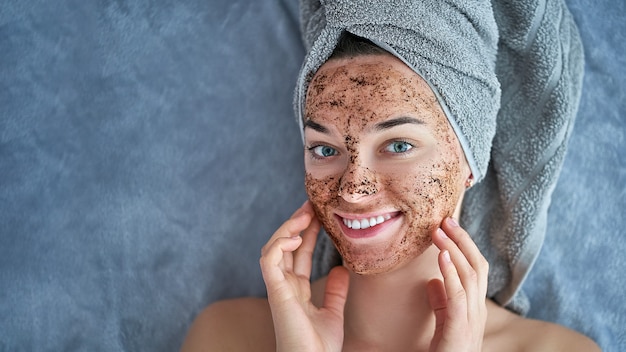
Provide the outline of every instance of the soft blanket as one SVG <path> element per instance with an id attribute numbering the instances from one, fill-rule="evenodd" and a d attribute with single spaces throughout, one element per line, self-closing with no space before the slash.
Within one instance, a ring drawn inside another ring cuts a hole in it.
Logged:
<path id="1" fill-rule="evenodd" d="M 300 38 L 297 0 L 80 1 L 7 0 L 0 3 L 0 351 L 177 351 L 193 318 L 210 302 L 225 298 L 265 294 L 258 263 L 261 248 L 274 231 L 304 200 L 301 141 L 292 108 L 292 94 L 305 52 Z M 548 208 L 546 233 L 540 253 L 522 286 L 530 303 L 528 316 L 557 322 L 587 334 L 609 352 L 626 351 L 624 291 L 626 287 L 623 230 L 626 226 L 626 70 L 624 1 L 594 2 L 567 0 L 585 47 L 585 71 L 581 101 L 562 169 Z"/>

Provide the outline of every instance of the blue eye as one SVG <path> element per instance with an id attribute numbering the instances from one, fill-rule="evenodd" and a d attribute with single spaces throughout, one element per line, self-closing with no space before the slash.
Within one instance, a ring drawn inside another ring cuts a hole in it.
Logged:
<path id="1" fill-rule="evenodd" d="M 402 141 L 395 141 L 386 146 L 385 150 L 392 153 L 404 153 L 412 149 L 414 147 L 410 143 Z"/>
<path id="2" fill-rule="evenodd" d="M 337 155 L 337 151 L 333 148 L 328 146 L 321 145 L 309 148 L 309 150 L 313 152 L 317 157 L 330 157 L 336 155 Z"/>

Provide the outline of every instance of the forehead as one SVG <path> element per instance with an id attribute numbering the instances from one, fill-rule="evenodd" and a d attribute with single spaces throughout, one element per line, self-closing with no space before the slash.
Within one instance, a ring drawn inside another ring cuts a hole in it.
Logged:
<path id="1" fill-rule="evenodd" d="M 369 92 L 372 96 L 376 93 L 403 92 L 407 94 L 414 93 L 416 89 L 430 89 L 423 79 L 397 58 L 390 55 L 370 55 L 351 58 L 331 60 L 322 65 L 312 79 L 307 96 L 324 97 L 324 93 L 333 94 L 342 91 L 352 90 L 356 92 Z"/>
<path id="2" fill-rule="evenodd" d="M 368 122 L 407 114 L 429 119 L 439 120 L 445 117 L 434 94 L 429 86 L 423 79 L 400 60 L 391 55 L 369 55 L 343 59 L 333 59 L 324 64 L 317 72 L 310 83 L 307 93 L 305 109 L 305 120 L 332 119 L 337 122 L 344 120 Z"/>

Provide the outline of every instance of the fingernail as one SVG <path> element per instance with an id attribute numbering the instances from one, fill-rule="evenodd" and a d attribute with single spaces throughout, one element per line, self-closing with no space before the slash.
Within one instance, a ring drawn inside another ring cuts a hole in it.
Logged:
<path id="1" fill-rule="evenodd" d="M 296 218 L 300 216 L 304 213 L 306 212 L 301 208 L 299 208 L 292 216 L 292 218 Z"/>
<path id="2" fill-rule="evenodd" d="M 450 217 L 448 219 L 447 217 L 447 222 L 450 226 L 455 227 L 459 227 L 459 225 L 454 218 Z"/>
<path id="3" fill-rule="evenodd" d="M 448 250 L 444 250 L 443 253 L 443 257 L 446 262 L 450 263 L 451 261 L 450 254 Z"/>
<path id="4" fill-rule="evenodd" d="M 441 228 L 438 228 L 437 230 L 437 234 L 441 237 L 445 239 L 449 238 L 448 237 L 445 233 Z"/>

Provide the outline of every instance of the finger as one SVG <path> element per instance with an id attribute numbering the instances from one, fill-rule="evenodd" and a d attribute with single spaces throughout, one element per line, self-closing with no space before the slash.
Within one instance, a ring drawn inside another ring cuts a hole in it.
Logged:
<path id="1" fill-rule="evenodd" d="M 489 265 L 487 261 L 469 234 L 462 228 L 451 218 L 447 218 L 442 224 L 442 228 L 448 235 L 448 237 L 454 241 L 477 275 L 479 293 L 482 297 L 486 296 Z"/>
<path id="2" fill-rule="evenodd" d="M 290 218 L 294 218 L 298 216 L 303 212 L 306 211 L 306 206 L 307 208 L 308 203 L 310 203 L 307 199 L 292 215 Z"/>
<path id="3" fill-rule="evenodd" d="M 312 222 L 315 216 L 311 203 L 307 200 L 302 205 L 292 216 L 289 220 L 300 221 L 299 217 L 304 217 L 309 219 L 304 229 L 298 228 L 298 234 L 303 235 L 312 224 Z M 285 269 L 290 271 L 294 271 L 295 265 L 294 266 L 295 258 L 296 254 L 297 256 L 297 251 L 293 253 L 285 254 L 284 263 Z M 301 248 L 302 246 L 298 247 Z"/>
<path id="4" fill-rule="evenodd" d="M 268 245 L 279 238 L 288 237 L 293 237 L 299 235 L 301 231 L 307 228 L 311 220 L 311 214 L 304 212 L 298 215 L 297 217 L 291 218 L 285 222 L 279 227 L 268 241 Z"/>
<path id="5" fill-rule="evenodd" d="M 471 303 L 476 302 L 479 296 L 479 291 L 478 276 L 476 272 L 472 267 L 462 251 L 454 241 L 446 235 L 446 233 L 441 229 L 437 229 L 432 241 L 443 251 L 447 251 L 459 279 L 469 302 Z"/>
<path id="6" fill-rule="evenodd" d="M 294 260 L 293 269 L 296 275 L 306 278 L 307 280 L 310 279 L 312 266 L 312 258 L 320 228 L 321 227 L 320 222 L 314 215 L 310 224 L 301 235 L 303 239 L 302 243 L 294 254 Z"/>
<path id="7" fill-rule="evenodd" d="M 446 323 L 448 328 L 458 332 L 463 331 L 464 326 L 468 320 L 468 299 L 466 291 L 463 286 L 454 262 L 452 261 L 448 250 L 442 250 L 439 255 L 438 260 L 441 272 L 444 278 L 444 283 L 446 298 L 446 320 L 449 319 Z"/>
<path id="8" fill-rule="evenodd" d="M 436 350 L 437 346 L 443 335 L 443 330 L 447 315 L 447 299 L 444 284 L 440 279 L 432 279 L 427 284 L 427 292 L 431 309 L 433 310 L 435 317 L 435 330 L 431 344 L 431 350 Z"/>
<path id="9" fill-rule="evenodd" d="M 265 247 L 263 254 L 260 259 L 260 265 L 263 277 L 269 292 L 272 285 L 285 279 L 284 268 L 281 264 L 285 257 L 285 253 L 290 254 L 299 247 L 303 239 L 299 236 L 295 236 L 293 237 L 283 237 L 277 239 Z"/>
<path id="10" fill-rule="evenodd" d="M 307 212 L 304 206 L 300 208 L 289 219 L 278 228 L 262 249 L 262 256 L 266 252 L 275 241 L 280 238 L 288 238 L 296 236 L 308 226 L 311 220 L 312 212 Z M 293 256 L 291 252 L 287 252 L 281 265 L 286 270 L 293 270 Z"/>
<path id="11" fill-rule="evenodd" d="M 457 224 L 455 220 L 451 218 L 447 218 L 442 223 L 442 228 L 447 235 L 451 239 L 456 243 L 470 263 L 476 270 L 483 269 L 483 265 L 486 264 L 486 260 L 475 243 L 466 231 Z"/>
<path id="12" fill-rule="evenodd" d="M 332 312 L 343 320 L 343 314 L 349 286 L 349 275 L 347 269 L 341 266 L 337 266 L 330 270 L 328 275 L 325 289 L 324 300 L 322 308 L 327 309 Z"/>
<path id="13" fill-rule="evenodd" d="M 450 251 L 451 258 L 460 274 L 461 280 L 467 292 L 469 301 L 473 303 L 477 302 L 482 303 L 486 295 L 488 266 L 486 261 L 469 235 L 452 219 L 448 218 L 442 222 L 442 230 L 438 230 L 439 240 L 435 242 L 440 249 L 446 249 Z"/>

